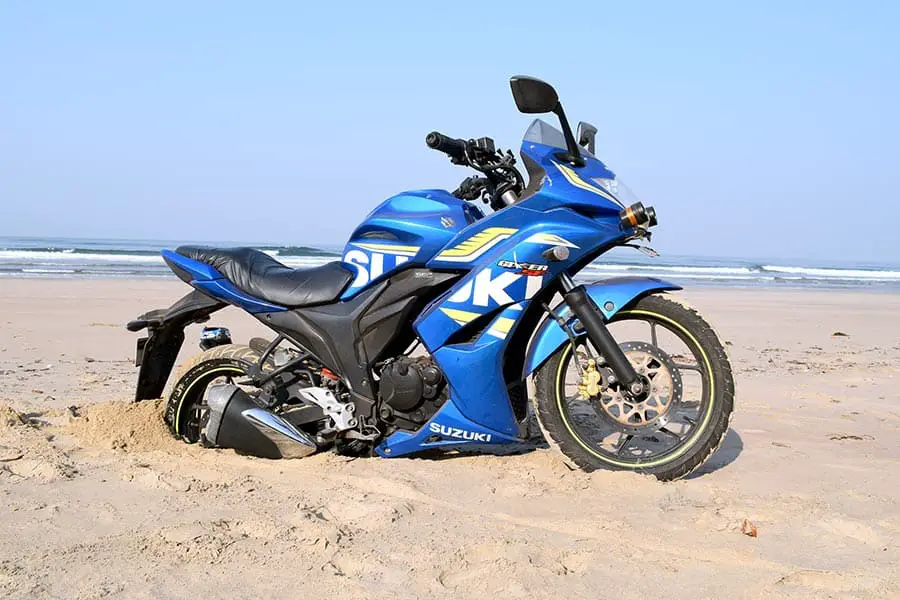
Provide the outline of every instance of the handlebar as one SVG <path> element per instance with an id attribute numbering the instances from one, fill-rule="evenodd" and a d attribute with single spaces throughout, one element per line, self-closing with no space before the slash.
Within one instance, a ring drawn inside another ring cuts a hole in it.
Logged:
<path id="1" fill-rule="evenodd" d="M 446 154 L 452 159 L 460 162 L 464 160 L 466 155 L 467 144 L 466 140 L 450 138 L 438 132 L 434 131 L 426 135 L 426 142 L 427 146 L 433 149 L 438 150 Z"/>
<path id="2" fill-rule="evenodd" d="M 496 211 L 515 203 L 525 187 L 522 176 L 515 167 L 515 159 L 510 151 L 504 153 L 495 149 L 493 140 L 487 137 L 472 140 L 454 139 L 435 131 L 426 136 L 426 146 L 442 152 L 449 156 L 452 163 L 470 167 L 486 175 L 467 179 L 453 194 L 458 198 L 470 201 L 480 197 Z"/>

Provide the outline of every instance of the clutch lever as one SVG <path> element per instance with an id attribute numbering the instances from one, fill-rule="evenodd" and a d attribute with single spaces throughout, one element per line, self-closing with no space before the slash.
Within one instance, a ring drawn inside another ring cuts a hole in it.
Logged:
<path id="1" fill-rule="evenodd" d="M 488 182 L 487 178 L 473 176 L 465 179 L 453 193 L 454 196 L 460 199 L 469 201 L 474 200 L 480 197 Z"/>

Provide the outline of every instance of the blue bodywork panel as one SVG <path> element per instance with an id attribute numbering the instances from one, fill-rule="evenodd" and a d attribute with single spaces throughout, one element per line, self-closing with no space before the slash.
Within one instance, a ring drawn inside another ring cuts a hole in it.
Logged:
<path id="1" fill-rule="evenodd" d="M 482 426 L 468 419 L 459 410 L 454 401 L 450 400 L 443 405 L 422 428 L 415 432 L 398 431 L 380 444 L 374 451 L 382 457 L 395 457 L 414 453 L 433 448 L 453 448 L 518 443 L 524 440 Z"/>
<path id="2" fill-rule="evenodd" d="M 600 309 L 606 320 L 610 320 L 617 312 L 635 300 L 649 293 L 683 289 L 679 286 L 656 278 L 634 277 L 621 277 L 593 283 L 585 286 L 587 292 Z M 569 342 L 569 337 L 555 319 L 547 318 L 533 338 L 526 356 L 523 377 L 527 377 L 538 368 L 563 345 Z M 569 325 L 570 333 L 575 331 L 571 328 L 578 320 L 572 316 L 571 310 L 565 303 L 558 306 L 557 315 Z M 583 331 L 574 337 L 586 335 Z"/>
<path id="3" fill-rule="evenodd" d="M 343 265 L 356 274 L 355 278 L 341 296 L 342 301 L 351 298 L 371 284 L 385 278 L 398 269 L 413 266 L 424 266 L 430 258 L 458 233 L 483 216 L 480 210 L 472 205 L 455 197 L 443 190 L 423 190 L 406 192 L 388 199 L 371 212 L 353 233 L 342 254 Z"/>

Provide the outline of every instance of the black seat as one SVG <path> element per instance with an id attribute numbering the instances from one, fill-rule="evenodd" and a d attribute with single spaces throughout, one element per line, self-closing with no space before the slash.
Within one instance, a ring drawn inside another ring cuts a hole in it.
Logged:
<path id="1" fill-rule="evenodd" d="M 176 249 L 177 253 L 189 258 L 212 266 L 237 288 L 250 295 L 275 304 L 293 308 L 332 302 L 337 298 L 353 278 L 353 274 L 336 261 L 318 267 L 306 269 L 293 269 L 279 262 L 263 252 L 250 248 L 214 248 L 194 246 L 182 246 Z"/>

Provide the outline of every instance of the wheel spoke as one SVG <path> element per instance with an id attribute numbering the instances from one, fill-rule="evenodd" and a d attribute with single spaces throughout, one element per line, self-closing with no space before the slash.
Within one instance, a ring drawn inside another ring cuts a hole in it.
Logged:
<path id="1" fill-rule="evenodd" d="M 700 372 L 701 370 L 699 364 L 672 363 L 675 369 L 682 370 L 686 370 Z"/>
<path id="2" fill-rule="evenodd" d="M 650 326 L 651 334 L 651 342 L 654 347 L 659 347 L 658 342 L 656 328 L 656 321 L 648 321 Z"/>
<path id="3" fill-rule="evenodd" d="M 634 436 L 630 434 L 626 434 L 623 436 L 623 440 L 618 447 L 615 452 L 616 455 L 621 455 L 622 452 L 627 448 Z"/>
<path id="4" fill-rule="evenodd" d="M 682 441 L 682 436 L 670 430 L 664 426 L 657 431 L 675 439 L 678 442 Z"/>

